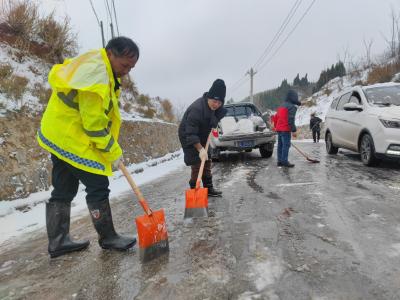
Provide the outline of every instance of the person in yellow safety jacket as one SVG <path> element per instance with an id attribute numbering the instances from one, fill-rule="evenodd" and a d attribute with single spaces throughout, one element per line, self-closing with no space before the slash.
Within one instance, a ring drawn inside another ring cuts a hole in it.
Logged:
<path id="1" fill-rule="evenodd" d="M 112 175 L 112 166 L 117 169 L 122 157 L 122 150 L 118 142 L 121 120 L 118 103 L 120 83 L 118 78 L 127 75 L 137 62 L 139 58 L 139 48 L 131 39 L 124 37 L 117 37 L 109 41 L 105 49 L 93 50 L 71 59 L 66 59 L 63 64 L 55 64 L 49 74 L 49 83 L 52 89 L 52 93 L 47 107 L 42 118 L 40 127 L 37 133 L 37 138 L 39 145 L 51 153 L 51 159 L 53 164 L 52 173 L 52 184 L 54 188 L 51 197 L 46 205 L 46 223 L 49 242 L 48 251 L 51 257 L 56 257 L 74 251 L 82 250 L 88 247 L 89 241 L 72 241 L 69 235 L 71 203 L 78 191 L 79 181 L 86 185 L 86 200 L 94 226 L 99 236 L 99 245 L 104 249 L 125 250 L 135 245 L 137 239 L 123 236 L 116 233 L 113 224 L 109 200 L 109 181 L 107 176 Z"/>

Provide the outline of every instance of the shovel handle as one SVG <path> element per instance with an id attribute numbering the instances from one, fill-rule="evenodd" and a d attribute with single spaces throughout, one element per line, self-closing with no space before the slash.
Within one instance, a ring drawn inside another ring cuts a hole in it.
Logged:
<path id="1" fill-rule="evenodd" d="M 152 211 L 148 205 L 143 195 L 138 187 L 134 181 L 128 170 L 126 168 L 122 162 L 119 163 L 119 168 L 122 172 L 126 178 L 128 182 L 132 188 L 134 192 L 138 198 L 138 200 L 144 211 L 147 215 L 151 215 L 152 213 Z"/>
<path id="2" fill-rule="evenodd" d="M 292 143 L 291 144 L 301 155 L 307 159 L 308 159 L 308 156 L 297 147 L 297 146 Z"/>
<path id="3" fill-rule="evenodd" d="M 200 188 L 200 183 L 203 173 L 205 162 L 205 160 L 202 160 L 201 163 L 197 179 L 196 184 L 196 189 Z M 209 134 L 207 140 L 205 148 L 205 150 L 208 154 L 209 143 L 210 145 L 210 140 L 213 129 L 212 129 Z"/>

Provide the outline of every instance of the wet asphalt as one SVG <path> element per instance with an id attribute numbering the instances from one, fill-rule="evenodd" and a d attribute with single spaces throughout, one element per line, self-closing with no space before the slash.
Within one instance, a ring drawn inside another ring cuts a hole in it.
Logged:
<path id="1" fill-rule="evenodd" d="M 275 156 L 264 160 L 255 149 L 252 153 L 227 153 L 213 167 L 215 185 L 223 191 L 223 198 L 209 198 L 209 218 L 183 220 L 186 190 L 189 173 L 189 168 L 183 168 L 142 187 L 142 191 L 153 209 L 165 208 L 170 248 L 169 254 L 146 263 L 140 261 L 137 247 L 127 252 L 104 251 L 98 246 L 96 236 L 88 215 L 72 223 L 70 232 L 74 238 L 90 238 L 91 244 L 87 250 L 54 259 L 49 258 L 46 251 L 47 243 L 45 232 L 41 231 L 24 237 L 24 242 L 16 241 L 13 246 L 0 249 L 0 299 L 297 299 L 400 299 L 400 164 L 386 162 L 375 168 L 363 167 L 358 155 L 347 151 L 341 151 L 335 156 L 328 156 L 323 144 L 297 143 L 299 147 L 322 162 L 311 165 L 291 147 L 290 160 L 297 165 L 293 169 L 277 168 Z M 119 233 L 136 234 L 134 218 L 142 213 L 131 191 L 117 199 L 112 199 L 114 223 Z"/>

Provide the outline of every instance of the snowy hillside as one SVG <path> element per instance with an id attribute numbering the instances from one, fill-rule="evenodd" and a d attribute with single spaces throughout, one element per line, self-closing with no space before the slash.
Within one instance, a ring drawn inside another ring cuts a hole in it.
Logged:
<path id="1" fill-rule="evenodd" d="M 369 70 L 364 70 L 366 71 L 361 72 L 360 76 L 355 76 L 347 75 L 343 77 L 338 77 L 331 80 L 326 85 L 322 87 L 320 91 L 305 99 L 305 100 L 309 102 L 311 106 L 307 106 L 307 105 L 299 107 L 296 116 L 296 125 L 300 126 L 304 125 L 309 124 L 310 119 L 310 115 L 312 112 L 316 112 L 317 116 L 324 120 L 330 105 L 333 99 L 337 97 L 344 89 L 354 86 L 357 82 L 361 81 L 365 81 L 368 75 Z"/>
<path id="2" fill-rule="evenodd" d="M 4 43 L 0 43 L 0 73 L 1 77 L 0 96 L 0 117 L 4 117 L 7 111 L 12 111 L 17 112 L 24 108 L 26 113 L 33 115 L 40 114 L 44 109 L 51 94 L 51 90 L 47 81 L 47 77 L 52 65 L 35 56 L 30 56 L 20 50 L 14 48 Z M 148 105 L 142 105 L 136 102 L 136 97 L 126 90 L 122 90 L 120 99 L 121 115 L 123 120 L 140 121 L 153 121 L 164 122 L 161 117 L 165 114 L 161 103 L 162 99 L 149 97 Z M 150 109 L 155 112 L 149 117 L 146 113 Z"/>
<path id="3" fill-rule="evenodd" d="M 37 113 L 43 110 L 43 103 L 40 102 L 41 94 L 50 88 L 47 82 L 47 75 L 50 69 L 51 65 L 38 58 L 23 55 L 20 50 L 11 47 L 3 43 L 0 43 L 0 71 L 2 75 L 2 88 L 0 91 L 0 117 L 5 115 L 6 111 L 17 111 L 24 107 L 28 108 L 30 113 Z"/>

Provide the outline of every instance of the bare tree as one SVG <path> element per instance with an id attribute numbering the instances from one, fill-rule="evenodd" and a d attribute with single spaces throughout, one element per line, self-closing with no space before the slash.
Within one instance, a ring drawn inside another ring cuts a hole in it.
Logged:
<path id="1" fill-rule="evenodd" d="M 391 26 L 390 37 L 388 38 L 383 34 L 381 33 L 383 37 L 388 45 L 389 55 L 390 58 L 396 57 L 398 53 L 398 43 L 400 39 L 399 23 L 400 15 L 397 15 L 393 7 L 392 6 L 390 15 L 391 21 Z"/>
<path id="2" fill-rule="evenodd" d="M 349 46 L 348 45 L 344 48 L 343 49 L 343 54 L 338 53 L 337 56 L 337 61 L 342 61 L 345 66 L 347 65 L 348 61 L 348 60 L 350 56 Z"/>
<path id="3" fill-rule="evenodd" d="M 371 49 L 374 42 L 373 39 L 366 40 L 368 39 L 364 38 L 363 41 L 363 42 L 365 49 L 366 54 L 365 57 L 365 67 L 367 68 L 371 66 L 372 65 L 371 54 Z"/>
<path id="4" fill-rule="evenodd" d="M 174 113 L 178 124 L 179 123 L 183 120 L 182 119 L 184 114 L 187 108 L 187 104 L 183 103 L 179 103 L 173 106 Z"/>

